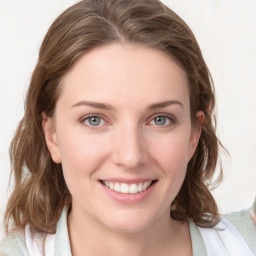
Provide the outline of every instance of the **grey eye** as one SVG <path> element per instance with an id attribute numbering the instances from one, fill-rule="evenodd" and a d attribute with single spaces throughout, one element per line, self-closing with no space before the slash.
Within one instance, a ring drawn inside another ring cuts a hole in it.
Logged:
<path id="1" fill-rule="evenodd" d="M 86 118 L 86 119 L 85 121 L 87 125 L 92 126 L 98 126 L 102 124 L 103 123 L 103 119 L 100 117 L 94 116 L 93 116 Z"/>
<path id="2" fill-rule="evenodd" d="M 165 125 L 167 122 L 167 117 L 163 116 L 158 116 L 153 119 L 156 125 L 161 126 Z"/>

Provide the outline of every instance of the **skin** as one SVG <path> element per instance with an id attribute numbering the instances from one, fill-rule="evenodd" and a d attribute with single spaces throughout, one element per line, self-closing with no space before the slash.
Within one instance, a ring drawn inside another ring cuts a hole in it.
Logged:
<path id="1" fill-rule="evenodd" d="M 252 209 L 250 212 L 252 219 L 256 225 L 256 215 Z"/>
<path id="2" fill-rule="evenodd" d="M 181 68 L 170 56 L 158 50 L 134 45 L 114 44 L 94 49 L 80 58 L 72 68 L 65 76 L 62 82 L 62 92 L 57 102 L 54 117 L 43 116 L 43 127 L 47 144 L 53 160 L 57 163 L 62 163 L 63 171 L 66 182 L 72 196 L 72 207 L 68 219 L 69 233 L 72 251 L 72 255 L 136 255 L 192 255 L 191 240 L 187 223 L 174 221 L 170 217 L 170 206 L 181 187 L 186 173 L 187 165 L 194 153 L 200 136 L 201 128 L 200 124 L 203 120 L 203 112 L 199 111 L 196 115 L 198 121 L 195 125 L 191 124 L 188 82 L 185 72 Z M 115 201 L 106 193 L 100 180 L 125 179 L 142 179 L 157 180 L 151 192 L 142 202 L 132 203 L 124 203 Z M 92 126 L 88 115 L 99 116 L 97 126 Z M 104 108 L 91 102 L 105 104 Z M 157 122 L 156 116 L 166 123 Z M 164 106 L 157 103 L 170 102 Z"/>

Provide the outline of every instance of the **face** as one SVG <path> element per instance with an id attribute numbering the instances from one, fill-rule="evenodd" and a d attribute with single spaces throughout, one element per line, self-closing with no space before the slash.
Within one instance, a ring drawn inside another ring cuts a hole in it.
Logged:
<path id="1" fill-rule="evenodd" d="M 65 180 L 72 196 L 72 211 L 91 219 L 110 229 L 126 232 L 133 232 L 146 229 L 164 219 L 169 218 L 170 206 L 181 187 L 186 173 L 187 165 L 196 148 L 200 132 L 200 125 L 191 126 L 188 83 L 185 73 L 180 67 L 169 55 L 157 50 L 131 45 L 113 45 L 115 44 L 94 49 L 80 58 L 63 79 L 61 94 L 56 104 L 55 115 L 51 118 L 44 116 L 43 126 L 48 147 L 55 162 L 62 164 Z M 200 118 L 202 114 L 198 112 L 196 117 Z"/>

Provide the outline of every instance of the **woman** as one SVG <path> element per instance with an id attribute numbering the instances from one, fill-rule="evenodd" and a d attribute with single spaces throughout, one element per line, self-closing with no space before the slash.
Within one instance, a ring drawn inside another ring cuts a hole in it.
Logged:
<path id="1" fill-rule="evenodd" d="M 0 251 L 6 255 L 122 255 L 210 255 L 254 255 L 256 248 L 254 240 L 250 240 L 256 233 L 256 229 L 248 212 L 242 213 L 233 220 L 239 231 L 225 219 L 220 218 L 216 203 L 209 190 L 215 171 L 220 143 L 215 133 L 215 118 L 214 114 L 215 98 L 211 77 L 193 33 L 181 18 L 157 0 L 128 1 L 122 0 L 84 0 L 71 7 L 58 17 L 49 30 L 40 49 L 38 62 L 33 74 L 27 96 L 25 114 L 21 121 L 11 145 L 11 157 L 15 179 L 15 188 L 9 200 L 5 217 L 8 234 L 0 247 Z M 247 224 L 244 232 L 240 230 L 237 219 Z M 15 224 L 10 228 L 11 219 Z M 216 182 L 221 180 L 221 172 Z"/>

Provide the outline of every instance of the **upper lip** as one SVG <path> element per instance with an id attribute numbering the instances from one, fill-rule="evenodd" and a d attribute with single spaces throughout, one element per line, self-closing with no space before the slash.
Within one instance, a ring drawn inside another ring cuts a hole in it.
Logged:
<path id="1" fill-rule="evenodd" d="M 101 179 L 100 181 L 118 182 L 119 183 L 133 184 L 138 183 L 148 182 L 152 182 L 157 179 L 142 178 L 134 179 L 118 178 L 108 178 L 106 179 Z"/>

